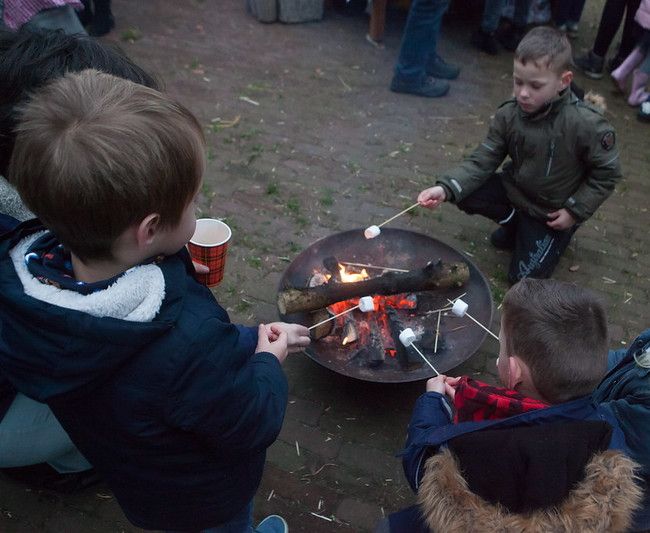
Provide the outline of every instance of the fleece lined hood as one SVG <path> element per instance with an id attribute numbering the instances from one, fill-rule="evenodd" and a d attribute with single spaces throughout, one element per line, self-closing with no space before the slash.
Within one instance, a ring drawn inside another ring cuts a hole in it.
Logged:
<path id="1" fill-rule="evenodd" d="M 107 289 L 86 295 L 44 284 L 32 276 L 25 266 L 24 256 L 31 243 L 43 233 L 44 229 L 37 220 L 25 223 L 0 242 L 0 366 L 4 375 L 20 390 L 39 401 L 47 401 L 60 396 L 85 391 L 109 375 L 143 346 L 149 344 L 172 327 L 181 308 L 186 262 L 181 254 L 168 258 L 160 265 L 142 265 L 129 270 Z M 174 284 L 169 283 L 170 290 L 166 291 L 165 277 L 174 278 Z"/>

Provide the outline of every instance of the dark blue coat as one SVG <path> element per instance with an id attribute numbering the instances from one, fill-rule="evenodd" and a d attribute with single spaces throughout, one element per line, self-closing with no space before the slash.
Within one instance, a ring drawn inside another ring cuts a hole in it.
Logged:
<path id="1" fill-rule="evenodd" d="M 104 477 L 130 521 L 137 526 L 153 529 L 195 530 L 215 526 L 229 520 L 253 498 L 262 476 L 266 448 L 276 439 L 281 427 L 287 401 L 287 382 L 278 360 L 271 353 L 254 353 L 257 341 L 256 330 L 232 325 L 225 310 L 217 304 L 210 291 L 193 280 L 191 263 L 185 252 L 167 258 L 159 265 L 164 275 L 166 292 L 159 314 L 150 322 L 134 322 L 93 316 L 49 304 L 25 295 L 8 253 L 19 239 L 41 227 L 31 222 L 0 238 L 0 369 L 14 387 L 34 399 L 48 404 L 82 453 Z"/>
<path id="2" fill-rule="evenodd" d="M 454 424 L 450 422 L 450 408 L 444 396 L 434 392 L 427 392 L 418 399 L 409 425 L 406 446 L 402 453 L 404 471 L 412 489 L 417 492 L 423 473 L 423 468 L 427 453 L 447 443 L 450 439 L 467 433 L 484 429 L 511 428 L 527 425 L 577 420 L 598 420 L 606 422 L 612 426 L 613 430 L 610 448 L 623 451 L 642 466 L 641 476 L 645 481 L 646 488 L 650 486 L 650 368 L 644 368 L 635 363 L 634 354 L 640 355 L 644 350 L 650 350 L 650 330 L 646 330 L 631 344 L 629 349 L 609 352 L 608 373 L 592 395 L 539 410 L 532 411 L 504 419 Z M 636 515 L 635 526 L 639 529 L 650 529 L 650 499 L 647 492 L 643 509 Z"/>

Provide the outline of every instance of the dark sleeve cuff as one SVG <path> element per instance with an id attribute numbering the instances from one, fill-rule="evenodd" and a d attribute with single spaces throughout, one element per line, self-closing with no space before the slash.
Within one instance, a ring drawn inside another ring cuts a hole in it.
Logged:
<path id="1" fill-rule="evenodd" d="M 441 186 L 445 192 L 446 196 L 446 201 L 453 203 L 454 201 L 454 196 L 452 190 L 444 183 L 439 181 L 435 183 L 437 184 L 435 185 Z"/>

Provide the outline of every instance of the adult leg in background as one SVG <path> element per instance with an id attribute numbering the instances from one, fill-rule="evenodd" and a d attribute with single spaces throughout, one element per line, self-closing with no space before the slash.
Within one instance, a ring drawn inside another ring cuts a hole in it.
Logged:
<path id="1" fill-rule="evenodd" d="M 438 37 L 440 32 L 442 18 L 448 7 L 450 0 L 414 0 L 410 9 L 403 36 L 398 59 L 395 68 L 391 89 L 397 92 L 405 92 L 427 96 L 441 96 L 448 91 L 448 83 L 440 80 L 433 80 L 427 76 L 426 68 L 429 59 L 435 57 Z"/>

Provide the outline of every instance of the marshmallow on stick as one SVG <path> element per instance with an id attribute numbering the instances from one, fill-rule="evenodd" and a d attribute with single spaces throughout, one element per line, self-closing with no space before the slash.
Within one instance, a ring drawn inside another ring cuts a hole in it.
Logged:
<path id="1" fill-rule="evenodd" d="M 377 237 L 381 232 L 381 227 L 418 206 L 420 203 L 416 203 L 403 210 L 392 217 L 377 225 L 372 225 L 365 229 L 364 233 L 365 239 L 371 239 Z"/>
<path id="2" fill-rule="evenodd" d="M 332 316 L 313 325 L 308 328 L 310 330 L 314 329 L 319 326 L 338 317 L 358 309 L 365 313 L 374 311 L 374 301 L 372 296 L 365 296 L 360 298 L 358 304 L 342 312 Z"/>
<path id="3" fill-rule="evenodd" d="M 500 339 L 494 333 L 468 313 L 467 312 L 469 305 L 458 297 L 455 301 L 449 300 L 448 301 L 452 306 L 452 312 L 455 316 L 460 317 L 466 316 L 472 320 L 476 324 L 488 333 L 494 338 L 498 341 Z"/>
<path id="4" fill-rule="evenodd" d="M 406 347 L 411 346 L 420 356 L 431 369 L 439 376 L 440 374 L 424 355 L 417 347 L 414 343 L 416 336 L 411 328 L 406 328 L 400 333 L 399 338 L 400 342 Z"/>

